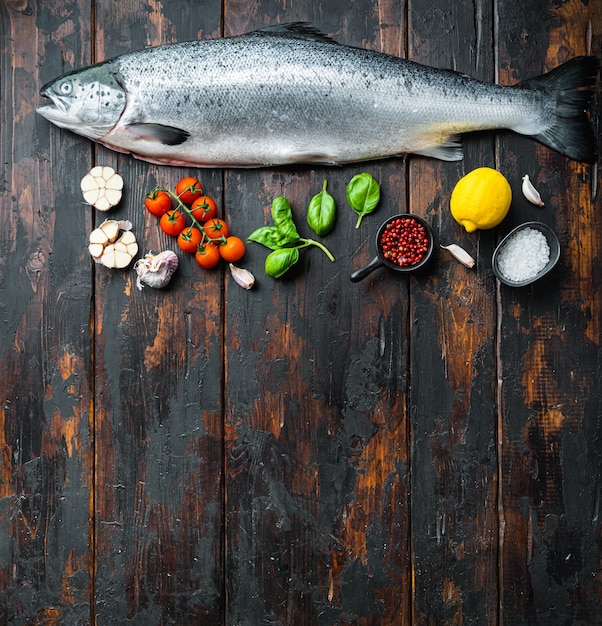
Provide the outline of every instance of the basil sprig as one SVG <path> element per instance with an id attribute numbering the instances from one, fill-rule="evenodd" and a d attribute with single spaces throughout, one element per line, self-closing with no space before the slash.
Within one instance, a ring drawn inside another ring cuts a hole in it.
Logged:
<path id="1" fill-rule="evenodd" d="M 287 272 L 291 267 L 297 263 L 300 257 L 299 250 L 312 245 L 319 247 L 326 254 L 330 261 L 335 262 L 334 258 L 327 248 L 317 241 L 300 236 L 294 222 L 289 200 L 284 197 L 278 197 L 273 200 L 271 212 L 274 225 L 261 227 L 252 232 L 248 237 L 246 241 L 259 243 L 272 250 L 265 262 L 265 270 L 267 275 L 273 278 L 279 278 Z"/>
<path id="2" fill-rule="evenodd" d="M 346 197 L 348 202 L 351 207 L 358 215 L 358 219 L 356 225 L 356 229 L 359 228 L 361 222 L 364 216 L 373 212 L 376 208 L 380 200 L 380 187 L 377 181 L 368 173 L 362 173 L 354 176 L 346 187 Z"/>

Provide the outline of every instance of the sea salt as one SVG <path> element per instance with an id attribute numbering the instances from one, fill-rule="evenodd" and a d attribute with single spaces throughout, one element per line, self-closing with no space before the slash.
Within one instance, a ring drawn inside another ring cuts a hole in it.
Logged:
<path id="1" fill-rule="evenodd" d="M 498 266 L 500 271 L 506 278 L 515 282 L 519 282 L 533 278 L 545 267 L 550 258 L 550 249 L 544 234 L 538 230 L 527 227 L 510 238 L 503 247 L 498 255 Z"/>

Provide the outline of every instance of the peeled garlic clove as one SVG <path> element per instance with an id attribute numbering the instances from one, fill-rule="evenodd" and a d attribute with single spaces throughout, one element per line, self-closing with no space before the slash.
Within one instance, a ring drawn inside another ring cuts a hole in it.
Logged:
<path id="1" fill-rule="evenodd" d="M 142 290 L 145 284 L 153 288 L 163 288 L 168 284 L 177 268 L 179 264 L 178 256 L 172 250 L 167 250 L 155 255 L 151 253 L 147 253 L 144 258 L 137 261 L 134 268 L 138 276 L 136 283 L 139 290 Z"/>
<path id="2" fill-rule="evenodd" d="M 448 250 L 452 256 L 464 265 L 469 268 L 474 267 L 475 261 L 472 256 L 457 244 L 451 244 L 447 246 L 440 244 L 442 248 Z"/>
<path id="3" fill-rule="evenodd" d="M 110 269 L 116 268 L 117 266 L 116 256 L 117 252 L 115 248 L 114 244 L 108 244 L 104 249 L 99 261 L 101 264 Z"/>
<path id="4" fill-rule="evenodd" d="M 118 243 L 125 251 L 130 257 L 130 261 L 135 257 L 138 252 L 138 245 L 134 234 L 130 231 L 124 232 L 116 243 Z"/>
<path id="5" fill-rule="evenodd" d="M 134 234 L 130 231 L 126 231 L 121 236 L 119 241 L 123 244 L 128 245 L 132 243 L 136 243 L 136 238 Z"/>
<path id="6" fill-rule="evenodd" d="M 522 179 L 522 190 L 523 194 L 528 201 L 537 206 L 544 206 L 544 202 L 543 202 L 539 193 L 535 188 L 531 182 L 528 175 L 525 175 Z"/>
<path id="7" fill-rule="evenodd" d="M 105 247 L 104 244 L 98 243 L 91 243 L 88 248 L 90 254 L 95 260 L 99 260 L 101 257 L 103 253 Z"/>
<path id="8" fill-rule="evenodd" d="M 255 282 L 255 278 L 251 272 L 243 268 L 238 267 L 230 263 L 229 266 L 233 278 L 237 284 L 246 289 L 251 289 Z"/>
<path id="9" fill-rule="evenodd" d="M 89 237 L 90 244 L 99 244 L 103 246 L 103 247 L 110 241 L 104 231 L 100 228 L 95 228 L 91 233 Z"/>
<path id="10" fill-rule="evenodd" d="M 138 252 L 138 245 L 134 234 L 129 230 L 123 231 L 119 239 L 120 225 L 131 227 L 131 224 L 127 222 L 118 222 L 114 220 L 105 220 L 100 226 L 92 231 L 89 238 L 89 243 L 88 250 L 93 259 L 109 268 L 123 268 L 129 265 Z"/>
<path id="11" fill-rule="evenodd" d="M 108 242 L 114 242 L 117 238 L 120 228 L 119 223 L 114 220 L 105 220 L 98 228 L 105 234 Z"/>
<path id="12" fill-rule="evenodd" d="M 106 211 L 118 204 L 122 197 L 123 181 L 122 177 L 112 168 L 107 166 L 96 166 L 81 180 L 80 187 L 85 201 L 99 210 Z"/>

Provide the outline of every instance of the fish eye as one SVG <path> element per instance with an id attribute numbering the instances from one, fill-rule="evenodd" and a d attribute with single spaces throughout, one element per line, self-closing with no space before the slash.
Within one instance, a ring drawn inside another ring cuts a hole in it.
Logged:
<path id="1" fill-rule="evenodd" d="M 68 95 L 72 93 L 73 87 L 71 81 L 65 81 L 60 84 L 58 88 L 61 94 L 64 95 Z"/>

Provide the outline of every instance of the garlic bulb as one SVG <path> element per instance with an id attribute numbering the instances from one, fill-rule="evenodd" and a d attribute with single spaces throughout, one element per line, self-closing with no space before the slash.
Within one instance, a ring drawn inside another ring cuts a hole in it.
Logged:
<path id="1" fill-rule="evenodd" d="M 523 194 L 528 201 L 537 206 L 544 206 L 544 202 L 543 202 L 539 193 L 535 188 L 531 182 L 528 175 L 525 175 L 522 179 L 522 190 Z"/>
<path id="2" fill-rule="evenodd" d="M 233 278 L 237 284 L 246 289 L 251 289 L 255 282 L 255 278 L 251 272 L 243 268 L 238 267 L 230 263 L 229 266 Z"/>
<path id="3" fill-rule="evenodd" d="M 177 268 L 179 263 L 178 257 L 172 250 L 166 250 L 156 255 L 151 253 L 147 253 L 144 258 L 138 260 L 135 265 L 134 268 L 138 276 L 136 283 L 139 290 L 143 290 L 144 284 L 157 289 L 163 288 L 168 284 Z"/>

